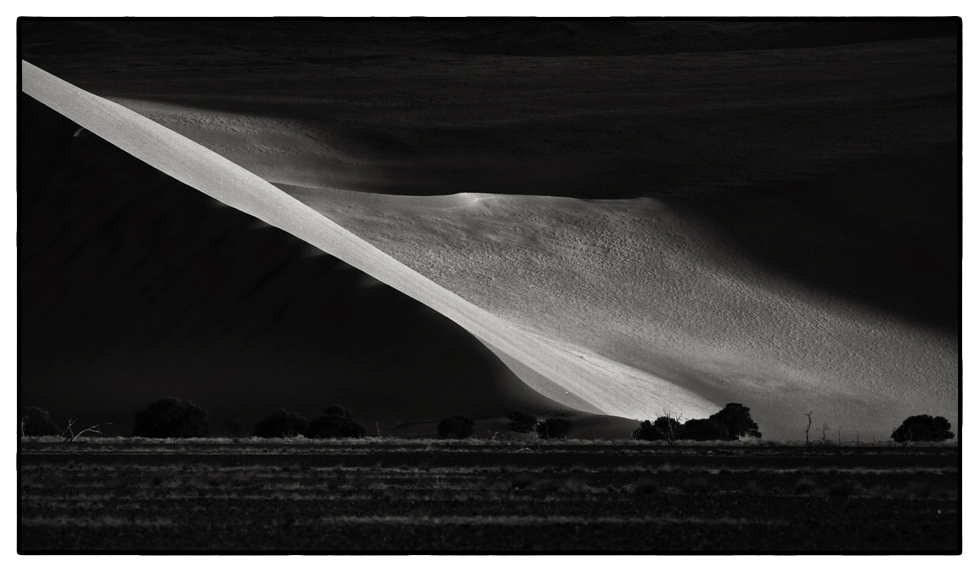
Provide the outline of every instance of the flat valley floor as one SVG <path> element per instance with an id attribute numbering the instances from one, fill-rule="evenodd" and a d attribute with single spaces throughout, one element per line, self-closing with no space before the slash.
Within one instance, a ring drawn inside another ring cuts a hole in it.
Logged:
<path id="1" fill-rule="evenodd" d="M 127 552 L 448 553 L 962 553 L 960 455 L 956 447 L 836 446 L 668 446 L 633 442 L 533 442 L 509 440 L 437 440 L 373 439 L 326 442 L 243 439 L 168 441 L 106 439 L 75 443 L 22 441 L 19 457 L 19 553 Z"/>

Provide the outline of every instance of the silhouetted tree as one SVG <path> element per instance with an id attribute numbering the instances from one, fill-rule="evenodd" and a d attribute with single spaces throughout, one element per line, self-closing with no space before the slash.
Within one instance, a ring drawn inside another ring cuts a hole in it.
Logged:
<path id="1" fill-rule="evenodd" d="M 653 424 L 648 420 L 646 420 L 641 422 L 639 427 L 633 431 L 632 435 L 634 440 L 641 440 L 650 441 L 663 440 L 664 438 L 662 434 L 654 428 Z"/>
<path id="2" fill-rule="evenodd" d="M 438 425 L 438 435 L 442 438 L 446 438 L 463 439 L 473 434 L 475 421 L 470 418 L 465 416 L 451 416 L 441 420 Z"/>
<path id="3" fill-rule="evenodd" d="M 301 435 L 305 432 L 307 425 L 307 420 L 301 415 L 297 413 L 288 411 L 284 409 L 280 409 L 260 421 L 256 426 L 254 430 L 254 436 L 264 438 L 272 438 L 293 437 Z"/>
<path id="4" fill-rule="evenodd" d="M 167 397 L 151 404 L 146 408 L 135 414 L 134 436 L 154 438 L 177 438 L 206 437 L 209 432 L 209 424 L 206 411 L 191 402 L 171 397 Z"/>
<path id="5" fill-rule="evenodd" d="M 91 433 L 104 436 L 104 434 L 100 428 L 104 425 L 111 425 L 115 424 L 110 422 L 109 423 L 97 424 L 80 430 L 76 432 L 74 425 L 77 419 L 69 419 L 68 424 L 65 430 L 62 434 L 64 438 L 64 442 L 73 442 L 86 433 Z"/>
<path id="6" fill-rule="evenodd" d="M 633 432 L 633 438 L 639 440 L 646 440 L 650 441 L 665 440 L 669 445 L 673 445 L 679 437 L 679 432 L 682 425 L 682 418 L 676 414 L 669 412 L 661 416 L 651 423 L 647 420 L 641 423 L 639 428 Z"/>
<path id="7" fill-rule="evenodd" d="M 535 430 L 538 422 L 536 416 L 520 411 L 515 411 L 506 416 L 510 421 L 508 428 L 513 431 L 521 433 L 529 433 Z"/>
<path id="8" fill-rule="evenodd" d="M 901 426 L 895 429 L 891 437 L 895 442 L 904 443 L 919 441 L 942 441 L 953 438 L 955 433 L 950 432 L 951 426 L 948 420 L 943 417 L 934 417 L 927 415 L 916 415 L 906 419 Z"/>
<path id="9" fill-rule="evenodd" d="M 37 407 L 24 407 L 20 413 L 20 435 L 25 436 L 33 436 L 60 435 L 62 432 L 54 422 L 49 412 Z"/>
<path id="10" fill-rule="evenodd" d="M 761 438 L 762 434 L 758 431 L 758 426 L 751 418 L 750 413 L 750 409 L 738 403 L 729 403 L 720 411 L 710 416 L 709 419 L 720 422 L 727 428 L 728 434 L 727 439 L 736 440 L 745 437 Z"/>
<path id="11" fill-rule="evenodd" d="M 362 438 L 366 433 L 365 427 L 355 422 L 350 411 L 337 405 L 333 405 L 326 408 L 321 415 L 306 425 L 304 435 L 308 438 L 322 439 L 327 438 Z"/>
<path id="12" fill-rule="evenodd" d="M 729 440 L 728 428 L 721 422 L 711 419 L 691 419 L 683 424 L 680 428 L 679 433 L 679 438 L 686 440 L 696 440 L 700 441 L 711 440 Z"/>
<path id="13" fill-rule="evenodd" d="M 550 439 L 567 438 L 570 432 L 573 427 L 573 423 L 570 419 L 558 417 L 559 418 L 550 418 L 542 422 L 537 425 L 537 432 L 539 437 L 545 439 Z"/>

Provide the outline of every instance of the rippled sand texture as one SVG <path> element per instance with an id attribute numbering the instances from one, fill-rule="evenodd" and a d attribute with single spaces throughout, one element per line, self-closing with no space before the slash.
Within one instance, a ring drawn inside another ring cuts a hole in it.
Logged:
<path id="1" fill-rule="evenodd" d="M 423 274 L 491 312 L 581 354 L 621 376 L 651 374 L 719 404 L 738 400 L 749 404 L 770 430 L 790 434 L 802 411 L 829 411 L 848 427 L 869 432 L 909 408 L 950 411 L 956 406 L 957 351 L 951 340 L 779 280 L 751 266 L 706 231 L 687 223 L 653 199 L 598 201 L 545 197 L 515 197 L 461 194 L 449 197 L 394 197 L 288 187 L 289 193 Z M 632 393 L 607 391 L 594 404 L 607 413 L 635 418 L 677 406 L 653 388 L 639 385 Z"/>
<path id="2" fill-rule="evenodd" d="M 954 140 L 954 125 L 940 106 L 921 105 L 894 117 L 857 114 L 863 106 L 904 106 L 954 89 L 954 70 L 942 63 L 953 44 L 944 39 L 922 39 L 885 49 L 873 44 L 821 51 L 787 50 L 764 60 L 765 73 L 743 81 L 737 70 L 754 66 L 752 53 L 599 59 L 582 58 L 519 68 L 525 93 L 534 93 L 534 73 L 545 79 L 572 72 L 594 74 L 593 91 L 537 95 L 581 103 L 554 107 L 502 93 L 496 102 L 491 80 L 501 60 L 476 55 L 444 64 L 450 71 L 471 63 L 471 79 L 443 102 L 434 88 L 429 106 L 400 106 L 396 89 L 369 101 L 339 96 L 348 86 L 376 80 L 379 67 L 350 65 L 348 77 L 311 77 L 308 93 L 298 89 L 299 76 L 282 75 L 282 87 L 252 82 L 255 92 L 220 94 L 207 84 L 199 96 L 184 91 L 155 98 L 144 84 L 107 81 L 105 97 L 188 139 L 181 153 L 196 154 L 190 141 L 229 160 L 226 168 L 262 191 L 243 191 L 228 183 L 220 198 L 291 232 L 433 306 L 474 333 L 530 385 L 548 397 L 581 409 L 643 420 L 671 410 L 692 417 L 704 416 L 732 401 L 747 404 L 768 438 L 799 438 L 808 411 L 851 434 L 884 437 L 907 415 L 929 411 L 957 422 L 958 339 L 953 333 L 772 271 L 669 196 L 708 197 L 718 189 L 801 177 L 830 167 Z M 805 124 L 802 110 L 840 104 L 845 111 L 820 125 Z M 929 71 L 931 80 L 902 87 L 900 99 L 878 91 L 897 87 L 908 67 Z M 634 66 L 659 66 L 637 85 L 625 72 Z M 448 73 L 421 79 L 443 87 L 462 77 Z M 777 100 L 782 122 L 763 121 Z M 201 164 L 205 187 L 221 178 Z M 603 116 L 602 100 L 618 107 L 610 120 Z M 481 98 L 487 105 L 474 120 L 470 111 Z M 856 56 L 868 65 L 859 71 L 847 65 Z M 521 120 L 521 105 L 533 110 L 533 121 Z M 161 167 L 178 173 L 186 167 L 178 161 Z M 696 107 L 696 121 L 676 119 Z M 438 192 L 441 196 L 398 196 Z M 560 128 L 565 115 L 575 120 Z"/>

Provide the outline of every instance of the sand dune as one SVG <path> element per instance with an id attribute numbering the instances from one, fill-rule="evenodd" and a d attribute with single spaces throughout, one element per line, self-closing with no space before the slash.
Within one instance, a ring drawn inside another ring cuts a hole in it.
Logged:
<path id="1" fill-rule="evenodd" d="M 654 199 L 594 201 L 554 197 L 521 197 L 463 194 L 445 197 L 397 197 L 279 185 L 292 195 L 442 285 L 511 322 L 543 336 L 573 354 L 579 347 L 591 350 L 581 358 L 621 378 L 637 377 L 635 388 L 650 374 L 716 402 L 742 401 L 750 404 L 774 431 L 789 434 L 801 411 L 826 411 L 852 430 L 869 434 L 911 405 L 925 409 L 952 410 L 956 401 L 957 350 L 953 339 L 799 286 L 755 268 L 706 229 L 693 225 Z M 603 388 L 606 412 L 633 418 L 673 404 L 663 393 L 619 393 Z"/>
<path id="2" fill-rule="evenodd" d="M 529 388 L 483 344 L 459 326 L 429 308 L 297 238 L 257 220 L 167 176 L 86 130 L 75 137 L 78 125 L 23 93 L 17 107 L 22 121 L 32 127 L 19 141 L 18 237 L 18 351 L 20 403 L 44 405 L 59 422 L 69 418 L 115 423 L 113 433 L 131 434 L 134 412 L 164 395 L 178 395 L 205 408 L 217 436 L 245 429 L 280 406 L 313 418 L 329 403 L 343 403 L 372 433 L 433 435 L 437 421 L 450 412 L 476 418 L 479 436 L 502 429 L 504 414 L 517 409 L 540 415 L 562 408 Z M 587 421 L 578 415 L 576 435 L 625 436 L 635 422 L 601 417 L 595 431 L 585 431 Z"/>
<path id="3" fill-rule="evenodd" d="M 434 133 L 427 138 L 405 136 L 406 123 L 386 132 L 331 128 L 329 117 L 291 118 L 263 116 L 261 97 L 255 95 L 249 112 L 220 110 L 188 96 L 176 103 L 114 94 L 112 102 L 64 84 L 25 63 L 24 90 L 120 147 L 218 199 L 288 231 L 435 308 L 473 333 L 538 392 L 574 407 L 633 418 L 648 418 L 669 409 L 690 417 L 706 415 L 730 400 L 749 404 L 767 437 L 797 438 L 806 411 L 848 432 L 883 438 L 902 417 L 918 412 L 939 412 L 956 423 L 958 358 L 956 337 L 904 322 L 899 318 L 767 272 L 711 230 L 678 213 L 674 205 L 649 198 L 608 201 L 463 192 L 437 197 L 402 197 L 341 190 L 398 186 L 397 170 L 440 165 L 427 157 L 452 152 L 452 130 L 438 126 L 435 108 L 410 115 Z M 786 146 L 798 138 L 754 120 L 765 102 L 747 116 L 723 119 L 748 128 L 743 149 L 712 164 L 711 176 L 731 185 L 746 171 L 761 177 L 789 177 L 853 155 L 867 154 L 865 144 L 882 131 L 896 136 L 905 126 L 870 117 L 852 129 L 858 140 L 843 146 L 831 145 L 837 127 L 814 131 L 825 143 L 805 154 Z M 491 125 L 477 131 L 491 137 L 519 136 L 518 159 L 542 153 L 552 171 L 568 170 L 574 176 L 574 158 L 597 162 L 612 142 L 599 116 L 584 125 L 596 135 L 590 143 L 574 132 L 552 144 L 567 153 L 547 154 L 544 136 L 515 126 L 502 135 Z M 709 111 L 729 105 L 710 92 L 707 99 L 674 98 L 688 90 L 695 94 L 703 73 L 682 57 L 663 62 L 671 81 L 659 96 L 661 105 L 701 105 Z M 666 116 L 657 118 L 656 129 L 680 138 L 676 145 L 648 135 L 633 140 L 660 154 L 697 153 L 705 161 L 717 150 L 701 151 L 691 141 L 723 142 L 722 137 L 683 137 L 716 127 L 674 121 Z M 838 96 L 827 86 L 783 94 L 800 106 L 827 104 Z M 467 167 L 466 175 L 508 171 L 500 151 L 508 146 L 496 141 L 489 166 Z M 930 133 L 884 139 L 887 153 L 931 142 Z M 430 179 L 441 190 L 467 190 L 466 181 L 453 179 L 444 162 Z M 915 97 L 931 97 L 946 87 L 942 82 L 914 86 Z M 872 45 L 860 50 L 889 61 L 904 56 Z M 535 169 L 521 163 L 514 175 L 493 182 L 516 180 Z M 595 73 L 607 63 L 584 60 L 574 64 Z M 890 63 L 872 71 L 893 84 Z M 785 64 L 779 73 L 804 74 L 803 67 Z M 842 73 L 831 62 L 819 62 L 823 73 Z M 744 54 L 725 55 L 731 65 L 744 65 Z M 525 177 L 517 184 L 526 195 L 534 183 Z M 792 52 L 789 61 L 808 62 L 805 52 Z M 602 184 L 598 195 L 615 194 L 615 185 Z M 381 111 L 394 115 L 398 102 L 388 102 Z M 576 93 L 590 101 L 605 93 Z M 559 170 L 551 156 L 565 157 Z M 628 75 L 616 79 L 627 88 Z M 912 113 L 934 115 L 932 108 Z M 360 104 L 350 100 L 340 110 Z"/>
<path id="4" fill-rule="evenodd" d="M 718 405 L 642 371 L 624 378 L 592 359 L 590 350 L 559 345 L 544 336 L 527 331 L 478 307 L 399 262 L 262 179 L 193 142 L 123 107 L 78 89 L 24 61 L 23 82 L 25 92 L 147 163 L 225 203 L 289 232 L 360 269 L 428 305 L 467 329 L 493 349 L 531 370 L 550 383 L 536 385 L 536 375 L 525 378 L 531 387 L 560 402 L 564 400 L 606 413 L 614 408 L 609 396 L 663 396 L 663 400 L 647 397 L 650 402 L 665 403 L 694 415 L 704 415 L 716 409 Z"/>

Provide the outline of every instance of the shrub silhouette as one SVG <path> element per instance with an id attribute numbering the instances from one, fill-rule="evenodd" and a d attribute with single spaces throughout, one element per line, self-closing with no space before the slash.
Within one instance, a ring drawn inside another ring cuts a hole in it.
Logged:
<path id="1" fill-rule="evenodd" d="M 19 428 L 22 432 L 24 436 L 33 436 L 60 435 L 62 432 L 54 422 L 51 417 L 49 412 L 37 407 L 27 407 L 22 409 L 19 417 L 21 421 Z"/>
<path id="2" fill-rule="evenodd" d="M 640 427 L 633 432 L 633 438 L 639 440 L 655 441 L 660 440 L 665 440 L 672 444 L 672 442 L 680 438 L 680 434 L 683 425 L 677 416 L 671 414 L 659 417 L 652 424 L 647 420 L 640 423 Z"/>
<path id="3" fill-rule="evenodd" d="M 304 433 L 307 438 L 321 439 L 330 438 L 362 438 L 366 433 L 366 429 L 354 421 L 352 413 L 344 408 L 334 405 L 326 408 L 323 414 L 307 424 Z"/>
<path id="4" fill-rule="evenodd" d="M 438 435 L 442 438 L 447 438 L 462 439 L 468 437 L 473 434 L 474 428 L 474 420 L 465 416 L 451 416 L 441 420 L 438 425 Z"/>
<path id="5" fill-rule="evenodd" d="M 729 440 L 728 428 L 722 423 L 718 421 L 710 419 L 691 419 L 683 424 L 680 429 L 679 439 L 700 441 L 713 440 Z"/>
<path id="6" fill-rule="evenodd" d="M 892 433 L 891 438 L 898 443 L 905 443 L 917 441 L 942 441 L 953 438 L 955 434 L 950 431 L 952 425 L 943 417 L 934 417 L 927 415 L 918 415 L 909 417 Z"/>
<path id="7" fill-rule="evenodd" d="M 567 438 L 573 426 L 571 420 L 559 417 L 557 418 L 550 418 L 542 422 L 537 425 L 537 433 L 540 438 L 547 439 Z"/>
<path id="8" fill-rule="evenodd" d="M 515 411 L 506 416 L 510 421 L 507 427 L 513 431 L 521 433 L 529 433 L 536 428 L 538 421 L 535 416 L 519 411 Z"/>
<path id="9" fill-rule="evenodd" d="M 728 434 L 727 439 L 732 440 L 736 440 L 745 437 L 761 438 L 761 434 L 758 430 L 758 426 L 751 418 L 750 413 L 750 409 L 738 403 L 729 403 L 720 411 L 710 416 L 709 419 L 722 423 L 726 427 Z"/>
<path id="10" fill-rule="evenodd" d="M 304 433 L 307 426 L 307 421 L 303 416 L 297 413 L 288 411 L 284 409 L 280 409 L 260 421 L 255 428 L 254 433 L 255 437 L 268 438 L 295 437 Z"/>
<path id="11" fill-rule="evenodd" d="M 206 437 L 209 432 L 209 424 L 206 411 L 191 402 L 172 397 L 168 397 L 157 401 L 135 414 L 134 436 L 154 438 L 179 438 Z"/>
<path id="12" fill-rule="evenodd" d="M 632 434 L 634 439 L 651 441 L 664 440 L 671 444 L 678 439 L 693 440 L 734 440 L 746 436 L 760 438 L 761 434 L 758 430 L 757 424 L 751 419 L 749 408 L 737 403 L 729 403 L 722 410 L 706 419 L 692 419 L 681 424 L 679 415 L 670 414 L 659 417 L 652 424 L 647 420 L 640 423 L 639 427 Z"/>
<path id="13" fill-rule="evenodd" d="M 632 436 L 634 440 L 654 441 L 663 439 L 663 436 L 654 428 L 652 423 L 649 420 L 641 421 L 639 428 L 633 431 Z"/>

